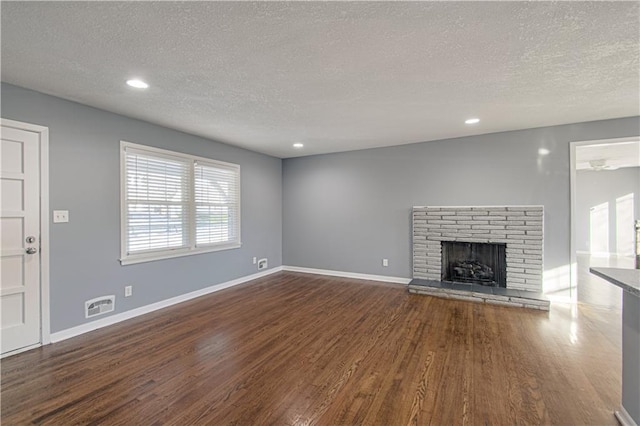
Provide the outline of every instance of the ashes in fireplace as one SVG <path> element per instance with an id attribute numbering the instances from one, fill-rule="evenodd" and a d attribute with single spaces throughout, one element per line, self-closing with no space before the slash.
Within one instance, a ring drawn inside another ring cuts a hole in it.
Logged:
<path id="1" fill-rule="evenodd" d="M 487 286 L 506 287 L 506 244 L 461 242 L 442 241 L 442 281 L 469 283 L 474 283 Z"/>

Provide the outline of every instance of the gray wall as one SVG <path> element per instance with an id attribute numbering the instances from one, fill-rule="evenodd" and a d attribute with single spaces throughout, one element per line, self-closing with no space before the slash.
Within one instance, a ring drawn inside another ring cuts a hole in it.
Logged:
<path id="1" fill-rule="evenodd" d="M 50 209 L 70 210 L 70 222 L 66 224 L 51 224 L 50 256 L 51 330 L 55 332 L 86 322 L 83 312 L 84 301 L 98 296 L 116 294 L 116 313 L 125 311 L 257 272 L 251 257 L 267 257 L 271 268 L 281 265 L 282 245 L 282 213 L 281 160 L 161 127 L 2 83 L 2 117 L 47 126 L 50 132 Z M 163 148 L 234 163 L 241 164 L 242 218 L 242 248 L 126 266 L 121 266 L 118 260 L 120 253 L 120 215 L 119 148 L 120 140 Z M 125 285 L 133 285 L 133 297 L 123 298 Z"/>
<path id="2" fill-rule="evenodd" d="M 393 147 L 289 159 L 283 160 L 283 261 L 286 265 L 411 278 L 411 252 L 410 212 L 413 205 L 543 205 L 545 209 L 545 240 L 544 247 L 545 291 L 568 286 L 570 255 L 570 222 L 569 142 L 640 135 L 640 117 L 629 118 L 508 132 Z M 546 156 L 538 156 L 540 146 L 552 151 Z M 381 258 L 389 258 L 389 267 L 382 267 Z"/>
<path id="3" fill-rule="evenodd" d="M 618 245 L 616 200 L 624 195 L 633 194 L 634 202 L 634 219 L 640 219 L 640 167 L 632 167 L 613 170 L 594 171 L 582 170 L 576 172 L 576 205 L 575 215 L 576 247 L 578 251 L 590 252 L 590 208 L 608 202 L 609 220 L 608 226 L 609 244 L 609 253 L 616 254 Z M 628 234 L 633 235 L 633 229 L 629 228 Z"/>

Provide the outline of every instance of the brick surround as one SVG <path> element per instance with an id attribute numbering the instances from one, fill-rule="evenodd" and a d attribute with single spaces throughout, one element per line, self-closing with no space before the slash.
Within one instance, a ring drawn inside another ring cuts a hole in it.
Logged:
<path id="1" fill-rule="evenodd" d="M 413 278 L 440 281 L 441 277 L 441 241 L 450 241 L 488 243 L 506 243 L 507 287 L 511 289 L 542 292 L 543 252 L 543 206 L 536 206 L 432 207 L 413 207 Z"/>

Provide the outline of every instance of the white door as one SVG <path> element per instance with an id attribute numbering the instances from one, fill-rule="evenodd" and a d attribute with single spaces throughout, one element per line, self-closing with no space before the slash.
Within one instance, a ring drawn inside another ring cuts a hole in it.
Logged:
<path id="1" fill-rule="evenodd" d="M 0 168 L 1 197 L 0 212 L 0 271 L 1 281 L 0 285 L 1 353 L 5 353 L 36 344 L 41 343 L 40 294 L 40 209 L 39 138 L 38 133 L 2 126 L 1 131 Z"/>

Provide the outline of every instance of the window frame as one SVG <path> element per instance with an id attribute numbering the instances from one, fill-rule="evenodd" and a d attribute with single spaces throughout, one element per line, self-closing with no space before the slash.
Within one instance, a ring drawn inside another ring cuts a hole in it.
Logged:
<path id="1" fill-rule="evenodd" d="M 120 144 L 120 235 L 121 243 L 119 260 L 122 266 L 127 265 L 186 256 L 239 248 L 242 246 L 241 237 L 241 165 L 212 159 L 125 141 L 121 139 Z M 131 254 L 127 253 L 128 219 L 126 194 L 127 193 L 126 158 L 126 148 L 147 152 L 151 157 L 155 154 L 159 157 L 164 157 L 185 160 L 189 163 L 189 169 L 187 174 L 189 190 L 188 196 L 189 212 L 187 235 L 188 246 L 170 249 L 160 249 Z M 196 213 L 195 186 L 195 166 L 198 162 L 214 167 L 218 165 L 222 168 L 237 171 L 237 240 L 229 242 L 200 245 L 196 245 L 196 228 L 197 224 Z"/>

